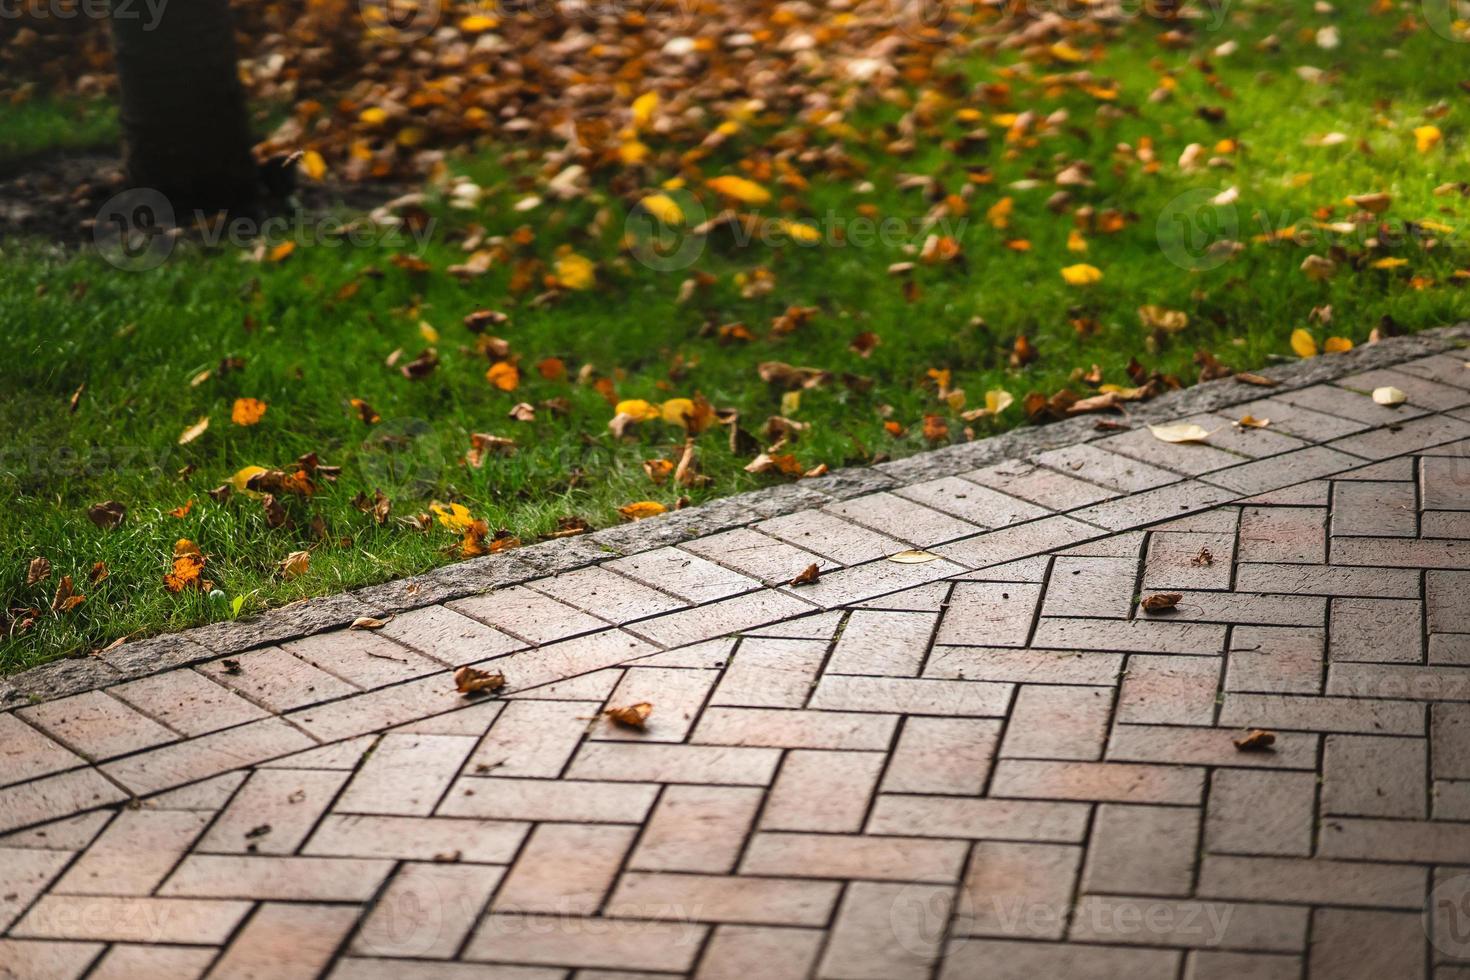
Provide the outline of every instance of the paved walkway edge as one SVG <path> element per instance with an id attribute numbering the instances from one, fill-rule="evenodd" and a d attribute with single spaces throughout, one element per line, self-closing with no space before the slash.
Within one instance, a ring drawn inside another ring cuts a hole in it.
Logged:
<path id="1" fill-rule="evenodd" d="M 544 542 L 507 553 L 455 563 L 426 573 L 346 593 L 306 600 L 238 621 L 229 621 L 128 643 L 93 656 L 62 660 L 0 679 L 0 711 L 95 689 L 268 644 L 285 642 L 344 627 L 361 616 L 388 616 L 599 563 L 906 484 L 956 475 L 994 462 L 1106 437 L 1095 428 L 1096 416 L 1084 416 L 1042 426 L 1024 427 L 993 437 L 931 451 L 871 467 L 850 467 L 820 477 L 731 496 L 673 513 L 572 538 Z M 1223 378 L 1169 393 L 1129 411 L 1133 425 L 1155 423 L 1269 397 L 1461 346 L 1470 341 L 1470 320 L 1338 353 L 1280 365 L 1258 372 L 1278 382 L 1272 389 Z"/>

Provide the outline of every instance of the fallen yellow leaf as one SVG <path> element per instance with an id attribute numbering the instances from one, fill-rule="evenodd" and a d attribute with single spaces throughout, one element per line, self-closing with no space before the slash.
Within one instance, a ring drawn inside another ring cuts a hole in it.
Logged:
<path id="1" fill-rule="evenodd" d="M 1061 269 L 1061 275 L 1067 284 L 1075 286 L 1087 286 L 1099 282 L 1103 277 L 1102 272 L 1094 266 L 1083 263 L 1065 267 Z"/>

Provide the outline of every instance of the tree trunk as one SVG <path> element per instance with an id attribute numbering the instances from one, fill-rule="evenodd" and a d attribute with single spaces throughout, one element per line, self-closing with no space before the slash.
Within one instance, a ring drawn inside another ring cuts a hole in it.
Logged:
<path id="1" fill-rule="evenodd" d="M 131 186 L 154 189 L 167 197 L 181 216 L 183 209 L 242 211 L 254 207 L 258 181 L 251 149 L 253 143 L 242 88 L 237 73 L 235 44 L 227 0 L 180 0 L 151 4 L 136 0 L 112 0 L 111 29 L 121 92 L 121 114 L 127 175 Z"/>

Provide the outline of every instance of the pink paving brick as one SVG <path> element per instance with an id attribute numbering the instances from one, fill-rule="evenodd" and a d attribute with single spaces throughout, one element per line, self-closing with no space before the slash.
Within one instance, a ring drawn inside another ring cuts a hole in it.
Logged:
<path id="1" fill-rule="evenodd" d="M 357 921 L 357 910 L 346 906 L 265 903 L 259 907 L 223 953 L 210 974 L 224 980 L 242 980 L 267 976 L 281 980 L 309 980 L 320 975 L 330 962 L 340 943 Z"/>
<path id="2" fill-rule="evenodd" d="M 349 777 L 347 772 L 325 770 L 261 769 L 253 773 L 211 825 L 197 847 L 202 852 L 280 854 L 293 854 L 306 838 Z"/>
<path id="3" fill-rule="evenodd" d="M 1125 658 L 1119 654 L 1063 650 L 957 647 L 935 646 L 925 667 L 924 676 L 948 679 L 969 679 L 994 682 L 1112 685 L 1118 677 Z"/>
<path id="4" fill-rule="evenodd" d="M 543 823 L 536 827 L 498 891 L 492 907 L 495 912 L 525 912 L 585 915 L 598 911 L 634 839 L 634 828 L 611 825 L 590 825 Z"/>
<path id="5" fill-rule="evenodd" d="M 1013 941 L 971 938 L 955 941 L 949 948 L 940 980 L 965 980 L 982 975 L 988 980 L 1031 980 L 1038 977 L 1054 978 L 1086 976 L 1098 980 L 1172 980 L 1178 975 L 1182 954 L 1177 951 L 1157 949 L 1137 949 L 1115 946 Z"/>
<path id="6" fill-rule="evenodd" d="M 951 515 L 984 529 L 994 529 L 1049 515 L 1050 511 L 1046 508 L 956 477 L 948 477 L 906 487 L 896 491 L 896 495 Z"/>
<path id="7" fill-rule="evenodd" d="M 997 490 L 1053 511 L 1065 511 L 1099 502 L 1119 492 L 1022 460 L 1011 460 L 961 475 L 963 479 Z"/>
<path id="8" fill-rule="evenodd" d="M 437 672 L 443 669 L 443 662 L 414 651 L 374 631 L 354 630 L 338 630 L 283 644 L 282 648 L 293 655 L 362 689 L 372 689 Z"/>
<path id="9" fill-rule="evenodd" d="M 629 861 L 630 869 L 652 871 L 684 871 L 726 874 L 732 872 L 763 799 L 762 790 L 754 787 L 704 786 L 670 786 L 665 788 Z"/>
<path id="10" fill-rule="evenodd" d="M 1421 818 L 1427 815 L 1425 798 L 1427 742 L 1420 738 L 1396 738 L 1362 735 L 1333 734 L 1326 738 L 1321 806 L 1324 815 L 1340 815 Z"/>
<path id="11" fill-rule="evenodd" d="M 978 569 L 1010 562 L 1057 548 L 1072 545 L 1099 536 L 1102 532 L 1099 527 L 1065 516 L 1059 515 L 1032 522 L 989 532 L 936 548 L 935 552 L 967 568 Z"/>
<path id="12" fill-rule="evenodd" d="M 711 706 L 705 709 L 689 741 L 700 744 L 784 748 L 887 750 L 898 721 L 896 716 L 849 712 Z"/>
<path id="13" fill-rule="evenodd" d="M 1082 891 L 1123 894 L 1181 896 L 1190 895 L 1199 848 L 1200 815 L 1194 808 L 1102 804 L 1097 809 L 1086 864 L 1081 881 Z"/>
<path id="14" fill-rule="evenodd" d="M 1042 588 L 1038 585 L 1015 583 L 963 582 L 955 586 L 936 638 L 937 643 L 982 646 L 1025 646 L 1034 620 Z"/>
<path id="15" fill-rule="evenodd" d="M 771 583 L 788 580 L 810 564 L 817 564 L 824 569 L 834 564 L 832 560 L 752 529 L 742 528 L 686 542 L 680 550 L 719 564 L 753 579 Z"/>
<path id="16" fill-rule="evenodd" d="M 759 588 L 759 579 L 740 574 L 695 554 L 675 548 L 661 548 L 609 562 L 605 567 L 691 603 L 702 603 L 726 598 Z"/>
<path id="17" fill-rule="evenodd" d="M 121 699 L 144 714 L 187 736 L 199 735 L 267 716 L 267 712 L 239 696 L 229 689 L 190 670 L 175 670 L 109 688 L 108 693 Z"/>
<path id="18" fill-rule="evenodd" d="M 513 860 L 528 831 L 528 823 L 472 819 L 406 817 L 348 814 L 329 814 L 317 827 L 300 851 L 304 855 L 366 858 L 392 858 L 416 861 L 447 860 L 456 857 L 470 863 L 508 863 Z"/>
<path id="19" fill-rule="evenodd" d="M 566 916 L 490 915 L 482 919 L 464 954 L 467 960 L 628 970 L 683 971 L 690 969 L 700 952 L 710 927 L 686 920 L 668 921 L 588 919 Z"/>
<path id="20" fill-rule="evenodd" d="M 811 611 L 813 607 L 807 602 L 779 592 L 767 590 L 734 597 L 714 603 L 667 614 L 633 624 L 630 632 L 659 645 L 670 647 L 693 643 L 749 629 Z"/>
<path id="21" fill-rule="evenodd" d="M 1040 939 L 1060 939 L 1065 932 L 1067 915 L 1083 854 L 1081 846 L 983 841 L 973 847 L 969 866 L 958 897 L 954 927 L 955 934 Z"/>
<path id="22" fill-rule="evenodd" d="M 953 901 L 953 890 L 944 886 L 888 883 L 854 882 L 845 893 L 817 974 L 821 976 L 862 978 L 866 980 L 915 980 L 929 976 L 940 954 L 943 926 Z"/>
<path id="23" fill-rule="evenodd" d="M 373 752 L 366 760 L 336 802 L 335 810 L 347 812 L 427 816 L 432 813 L 476 744 L 476 739 L 466 736 L 403 735 L 390 734 L 384 736 Z"/>
<path id="24" fill-rule="evenodd" d="M 75 751 L 93 760 L 105 759 L 175 740 L 178 736 L 163 726 L 102 692 L 93 691 L 23 709 L 16 714 Z M 0 769 L 11 771 L 9 752 L 18 752 L 26 744 L 27 735 L 0 720 L 0 738 L 6 745 L 0 749 Z"/>
<path id="25" fill-rule="evenodd" d="M 69 852 L 12 848 L 0 848 L 0 932 L 4 931 L 25 909 L 66 867 L 73 856 Z"/>
<path id="26" fill-rule="evenodd" d="M 606 628 L 605 622 L 537 591 L 519 585 L 466 599 L 462 599 L 446 604 L 450 609 L 534 644 L 546 643 Z"/>
<path id="27" fill-rule="evenodd" d="M 895 612 L 859 609 L 851 613 L 827 666 L 828 672 L 896 676 L 918 676 L 938 620 L 938 614 L 922 612 Z"/>
<path id="28" fill-rule="evenodd" d="M 620 918 L 669 919 L 759 924 L 816 926 L 826 924 L 841 890 L 836 883 L 809 880 L 667 873 L 659 874 L 631 871 L 623 873 L 607 905 L 607 915 Z"/>
<path id="29" fill-rule="evenodd" d="M 84 764 L 85 760 L 15 715 L 0 715 L 0 784 L 8 784 L 73 768 Z"/>
<path id="30" fill-rule="evenodd" d="M 1257 507 L 1242 508 L 1239 532 L 1239 561 L 1317 564 L 1326 560 L 1326 535 L 1327 509 L 1307 507 Z"/>
<path id="31" fill-rule="evenodd" d="M 603 567 L 597 566 L 572 571 L 561 575 L 535 580 L 530 586 L 564 603 L 612 623 L 621 624 L 684 608 L 686 602 Z"/>
<path id="32" fill-rule="evenodd" d="M 904 541 L 864 527 L 825 510 L 813 510 L 771 519 L 755 525 L 753 529 L 843 565 L 852 565 L 888 556 L 909 547 Z M 792 576 L 802 569 L 792 570 Z"/>
<path id="33" fill-rule="evenodd" d="M 822 945 L 824 933 L 817 930 L 750 926 L 727 924 L 716 928 L 701 959 L 697 975 L 702 980 L 743 980 L 758 974 L 767 980 L 801 980 L 808 976 Z"/>
<path id="34" fill-rule="evenodd" d="M 985 527 L 922 505 L 914 500 L 884 492 L 828 505 L 826 510 L 846 520 L 918 547 L 925 548 L 972 535 Z M 943 498 L 953 506 L 964 502 L 955 500 L 955 494 L 964 492 L 962 480 L 940 486 L 922 485 L 925 489 L 918 492 L 926 496 Z M 1025 506 L 1018 501 L 1017 508 Z"/>
<path id="35" fill-rule="evenodd" d="M 1192 656 L 1160 656 L 1136 654 L 1130 656 L 1118 697 L 1117 719 L 1121 722 L 1135 724 L 1209 725 L 1213 723 L 1217 692 L 1220 681 L 1220 663 L 1216 658 Z"/>
<path id="36" fill-rule="evenodd" d="M 1358 862 L 1343 862 L 1288 857 L 1206 856 L 1201 865 L 1197 892 L 1201 897 L 1414 909 L 1422 908 L 1427 885 L 1426 869 L 1393 864 Z"/>
<path id="37" fill-rule="evenodd" d="M 1224 690 L 1263 693 L 1273 692 L 1314 694 L 1321 691 L 1325 638 L 1321 630 L 1292 627 L 1268 627 L 1239 625 L 1232 632 Z"/>
<path id="38" fill-rule="evenodd" d="M 223 943 L 251 907 L 250 902 L 177 898 L 84 896 L 47 896 L 40 899 L 10 932 L 15 938 L 70 939 L 158 943 Z"/>
<path id="39" fill-rule="evenodd" d="M 300 707 L 355 694 L 360 688 L 301 659 L 278 647 L 268 647 L 229 658 L 208 662 L 197 667 L 200 672 L 251 701 L 277 713 Z"/>
<path id="40" fill-rule="evenodd" d="M 443 606 L 432 606 L 397 614 L 378 633 L 446 664 L 457 665 L 471 663 L 513 651 L 526 645 L 524 641 Z"/>
<path id="41" fill-rule="evenodd" d="M 241 727 L 153 749 L 106 764 L 101 768 L 109 777 L 137 794 L 145 794 L 216 775 L 223 772 L 288 754 L 315 745 L 311 738 L 277 718 L 267 718 Z"/>
<path id="42" fill-rule="evenodd" d="M 1094 760 L 1101 758 L 1113 705 L 1113 691 L 1109 688 L 1042 685 L 1022 685 L 1018 690 L 1000 753 L 1002 758 L 1028 758 Z"/>
<path id="43" fill-rule="evenodd" d="M 712 705 L 760 707 L 800 707 L 805 703 L 827 652 L 827 643 L 819 641 L 754 638 L 745 638 L 736 650 L 710 700 Z"/>
<path id="44" fill-rule="evenodd" d="M 371 897 L 393 868 L 392 861 L 354 858 L 195 854 L 185 858 L 158 890 L 159 895 L 205 898 L 237 898 L 294 901 L 361 902 Z"/>
<path id="45" fill-rule="evenodd" d="M 1229 587 L 1235 549 L 1235 536 L 1230 534 L 1188 532 L 1156 531 L 1150 536 L 1143 584 L 1145 591 L 1169 591 L 1183 589 L 1220 589 Z"/>
<path id="46" fill-rule="evenodd" d="M 508 703 L 470 756 L 464 771 L 476 775 L 554 777 L 559 775 L 597 716 L 601 706 L 598 702 L 521 700 Z"/>
<path id="47" fill-rule="evenodd" d="M 1205 820 L 1204 847 L 1210 853 L 1247 853 L 1292 856 L 1305 856 L 1311 853 L 1316 809 L 1317 777 L 1313 772 L 1254 772 L 1235 770 L 1219 770 L 1212 775 Z"/>
<path id="48" fill-rule="evenodd" d="M 570 779 L 550 780 L 482 778 L 468 777 L 458 781 L 447 794 L 437 813 L 450 817 L 481 817 L 505 820 L 571 820 L 589 822 L 641 823 L 650 811 L 658 792 L 657 786 L 647 782 L 608 783 Z"/>
<path id="49" fill-rule="evenodd" d="M 919 793 L 976 795 L 980 793 L 987 779 L 1001 728 L 997 720 L 962 718 L 909 717 L 904 721 L 901 735 L 890 757 L 881 788 L 886 793 Z"/>
<path id="50" fill-rule="evenodd" d="M 1204 772 L 1195 768 L 1116 763 L 1060 762 L 1003 759 L 997 762 L 991 784 L 992 796 L 1040 799 L 1163 803 L 1170 804 L 1198 804 L 1202 796 Z"/>
<path id="51" fill-rule="evenodd" d="M 358 930 L 350 948 L 355 955 L 447 959 L 456 954 L 503 875 L 503 868 L 481 865 L 407 863 L 400 866 Z"/>
<path id="52" fill-rule="evenodd" d="M 880 753 L 832 752 L 809 750 L 794 750 L 786 754 L 780 773 L 768 797 L 758 825 L 764 830 L 787 830 L 841 832 L 853 833 L 861 829 L 867 812 L 869 799 L 883 768 L 884 756 Z"/>
<path id="53" fill-rule="evenodd" d="M 152 893 L 199 837 L 209 822 L 209 814 L 185 811 L 122 810 L 98 838 L 55 885 L 51 890 L 57 894 L 108 895 L 147 895 Z"/>
<path id="54" fill-rule="evenodd" d="M 1331 605 L 1330 640 L 1331 657 L 1332 661 L 1393 662 L 1419 663 L 1425 658 L 1422 635 L 1423 603 L 1413 599 L 1334 598 Z"/>
<path id="55" fill-rule="evenodd" d="M 1080 842 L 1085 836 L 1090 807 L 1075 803 L 914 795 L 881 794 L 876 800 L 866 829 L 866 833 L 897 836 L 915 835 L 951 838 L 973 838 L 1067 842 Z"/>
<path id="56" fill-rule="evenodd" d="M 1095 895 L 1081 898 L 1074 911 L 1069 938 L 1080 941 L 1191 948 L 1242 948 L 1273 952 L 1298 952 L 1306 947 L 1307 909 L 1281 905 Z"/>
<path id="57" fill-rule="evenodd" d="M 741 866 L 741 873 L 747 875 L 811 877 L 832 879 L 857 878 L 920 882 L 957 882 L 969 847 L 962 841 L 817 833 L 762 832 L 752 837 Z"/>
<path id="58" fill-rule="evenodd" d="M 1309 980 L 1366 980 L 1390 976 L 1410 980 L 1424 977 L 1424 956 L 1425 938 L 1419 913 L 1322 908 L 1314 910 L 1308 976 Z"/>
<path id="59" fill-rule="evenodd" d="M 214 948 L 157 945 L 115 944 L 107 950 L 90 976 L 104 980 L 133 980 L 145 977 L 165 977 L 194 980 L 205 975 L 216 955 Z"/>
<path id="60" fill-rule="evenodd" d="M 718 671 L 680 668 L 646 667 L 634 665 L 625 670 L 621 681 L 609 696 L 605 708 L 612 710 L 642 703 L 652 704 L 654 708 L 643 729 L 631 729 L 599 714 L 590 727 L 589 738 L 601 739 L 676 742 L 684 741 L 718 677 Z"/>
<path id="61" fill-rule="evenodd" d="M 819 681 L 810 701 L 812 707 L 828 710 L 867 711 L 924 715 L 997 717 L 1004 714 L 1011 698 L 1012 686 L 1007 684 L 929 679 L 865 677 L 830 675 Z"/>

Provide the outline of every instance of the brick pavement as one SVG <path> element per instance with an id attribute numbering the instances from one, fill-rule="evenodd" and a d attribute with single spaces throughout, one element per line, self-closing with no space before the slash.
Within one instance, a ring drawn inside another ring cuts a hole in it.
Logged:
<path id="1" fill-rule="evenodd" d="M 187 664 L 0 713 L 0 977 L 541 978 L 732 977 L 1259 980 L 1467 980 L 1470 969 L 1470 371 L 1458 356 L 1439 354 L 1189 417 L 1217 431 L 1208 446 L 1165 445 L 1139 430 L 882 490 L 399 614 L 379 632 L 341 631 L 237 645 Z M 466 663 L 506 674 L 502 695 L 464 698 L 449 678 Z M 643 700 L 655 705 L 646 731 L 616 727 L 601 712 Z M 1276 732 L 1270 752 L 1241 752 L 1232 741 L 1254 726 Z M 1375 406 L 1365 390 L 1390 382 L 1410 395 L 1399 411 Z M 1150 615 L 1140 599 L 1159 590 L 1182 594 L 1173 613 Z M 1265 432 L 1229 428 L 1244 411 L 1274 421 Z M 935 559 L 907 565 L 888 558 L 903 549 L 927 548 Z M 814 586 L 782 584 L 812 562 L 823 570 Z"/>

